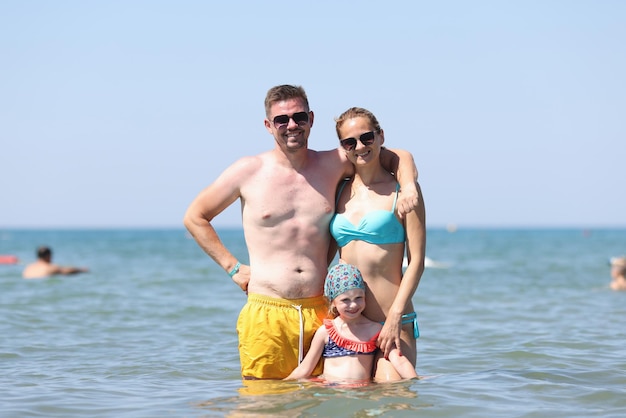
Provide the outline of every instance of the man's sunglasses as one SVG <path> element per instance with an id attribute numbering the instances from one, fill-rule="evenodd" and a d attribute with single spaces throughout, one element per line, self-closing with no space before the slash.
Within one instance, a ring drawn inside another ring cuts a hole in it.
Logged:
<path id="1" fill-rule="evenodd" d="M 364 146 L 368 146 L 372 144 L 375 139 L 375 135 L 376 131 L 368 131 L 370 132 L 363 133 L 358 139 Z M 357 139 L 353 137 L 340 140 L 341 146 L 347 151 L 352 151 L 356 147 L 357 143 Z"/>
<path id="2" fill-rule="evenodd" d="M 309 121 L 309 112 L 298 112 L 291 115 L 292 116 L 286 115 L 279 115 L 274 117 L 273 122 L 275 128 L 280 130 L 281 129 L 285 129 L 288 125 L 291 118 L 299 126 L 306 125 Z"/>

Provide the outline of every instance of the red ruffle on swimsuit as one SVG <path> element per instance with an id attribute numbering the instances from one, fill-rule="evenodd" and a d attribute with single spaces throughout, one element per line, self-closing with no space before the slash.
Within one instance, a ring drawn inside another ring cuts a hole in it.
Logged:
<path id="1" fill-rule="evenodd" d="M 380 332 L 376 333 L 369 341 L 363 342 L 350 340 L 340 335 L 335 326 L 333 321 L 329 319 L 325 319 L 324 322 L 325 327 L 329 335 L 329 342 L 324 346 L 323 357 L 337 357 L 359 355 L 371 355 L 377 350 L 376 341 Z"/>

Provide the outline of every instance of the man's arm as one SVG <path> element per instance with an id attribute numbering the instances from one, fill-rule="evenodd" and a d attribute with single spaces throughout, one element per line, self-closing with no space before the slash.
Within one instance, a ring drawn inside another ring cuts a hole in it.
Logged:
<path id="1" fill-rule="evenodd" d="M 219 265 L 227 272 L 232 272 L 238 262 L 236 258 L 223 244 L 211 223 L 214 218 L 233 203 L 240 197 L 240 180 L 246 178 L 251 160 L 243 159 L 234 164 L 221 174 L 215 182 L 203 190 L 192 202 L 187 210 L 183 221 L 184 225 L 201 248 Z M 234 273 L 232 279 L 246 292 L 249 279 L 249 266 L 240 266 L 239 271 Z"/>
<path id="2" fill-rule="evenodd" d="M 396 205 L 399 217 L 403 219 L 406 214 L 416 209 L 420 198 L 416 186 L 418 172 L 414 162 L 412 154 L 406 151 L 397 149 L 392 150 L 382 147 L 380 154 L 380 161 L 383 168 L 395 175 L 403 193 L 399 198 Z M 341 148 L 338 148 L 330 152 L 333 158 L 337 158 L 343 169 L 342 177 L 352 177 L 354 174 L 354 165 L 350 162 Z"/>
<path id="3" fill-rule="evenodd" d="M 55 265 L 51 274 L 52 275 L 58 274 L 67 275 L 72 275 L 80 273 L 85 273 L 89 271 L 87 268 L 68 266 L 57 266 Z"/>
<path id="4" fill-rule="evenodd" d="M 398 216 L 403 219 L 406 214 L 416 209 L 418 205 L 420 197 L 416 185 L 418 175 L 418 171 L 414 162 L 412 154 L 406 151 L 398 149 L 390 150 L 383 147 L 380 154 L 381 165 L 388 171 L 395 174 L 402 191 L 402 194 L 398 200 L 397 205 Z"/>

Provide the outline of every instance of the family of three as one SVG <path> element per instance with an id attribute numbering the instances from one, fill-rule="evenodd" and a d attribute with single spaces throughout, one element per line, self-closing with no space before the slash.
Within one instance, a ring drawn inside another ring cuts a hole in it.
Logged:
<path id="1" fill-rule="evenodd" d="M 308 148 L 308 138 L 315 119 L 304 90 L 301 86 L 282 85 L 269 89 L 265 101 L 265 127 L 274 139 L 274 149 L 255 156 L 241 158 L 229 167 L 193 200 L 185 215 L 184 224 L 199 245 L 232 279 L 247 295 L 247 301 L 239 315 L 237 326 L 242 378 L 247 379 L 283 379 L 293 375 L 309 351 L 315 334 L 328 316 L 329 301 L 324 297 L 324 286 L 329 266 L 339 249 L 340 262 L 357 268 L 364 282 L 362 288 L 364 300 L 349 301 L 351 316 L 357 313 L 382 326 L 375 332 L 377 349 L 371 357 L 372 377 L 376 382 L 405 378 L 391 360 L 401 357 L 409 361 L 415 371 L 416 356 L 417 320 L 412 300 L 424 268 L 425 239 L 425 212 L 412 155 L 405 151 L 384 149 L 385 133 L 372 113 L 362 108 L 351 108 L 337 118 L 336 127 L 340 146 L 335 150 L 315 151 Z M 241 201 L 242 223 L 250 264 L 243 265 L 223 244 L 212 225 L 213 219 L 237 200 Z M 304 373 L 314 377 L 322 374 L 323 361 L 315 358 L 314 367 Z M 364 336 L 339 330 L 339 334 L 348 340 Z M 404 273 L 402 267 L 405 251 L 409 262 Z"/>

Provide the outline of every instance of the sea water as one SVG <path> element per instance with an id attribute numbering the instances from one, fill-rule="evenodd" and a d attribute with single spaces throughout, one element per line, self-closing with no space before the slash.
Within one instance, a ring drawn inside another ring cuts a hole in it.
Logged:
<path id="1" fill-rule="evenodd" d="M 626 253 L 626 230 L 620 229 L 516 229 L 428 230 L 427 256 L 445 266 L 426 269 L 414 298 L 420 326 L 417 370 L 423 379 L 355 388 L 324 386 L 316 383 L 271 381 L 245 385 L 240 378 L 235 322 L 246 296 L 182 229 L 170 230 L 0 230 L 0 254 L 16 254 L 22 262 L 17 265 L 0 265 L 0 417 L 208 417 L 233 416 L 370 417 L 626 417 L 626 292 L 611 292 L 608 257 Z M 38 245 L 52 246 L 55 263 L 89 267 L 91 273 L 40 280 L 23 280 L 20 275 L 25 263 L 34 261 Z M 241 261 L 248 261 L 242 230 L 220 230 L 223 241 Z"/>

